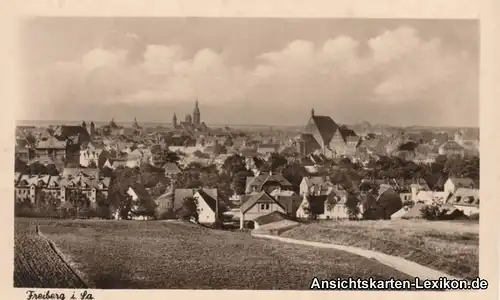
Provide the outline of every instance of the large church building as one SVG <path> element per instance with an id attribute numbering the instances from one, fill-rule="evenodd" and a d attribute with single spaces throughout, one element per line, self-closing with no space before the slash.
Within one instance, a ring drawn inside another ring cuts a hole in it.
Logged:
<path id="1" fill-rule="evenodd" d="M 186 114 L 185 119 L 184 121 L 179 122 L 175 113 L 174 112 L 172 123 L 174 128 L 178 129 L 182 129 L 188 131 L 205 131 L 208 129 L 205 123 L 201 121 L 201 114 L 200 112 L 198 100 L 196 100 L 194 109 L 192 115 L 190 114 Z"/>
<path id="2" fill-rule="evenodd" d="M 307 155 L 314 152 L 322 154 L 329 158 L 354 155 L 360 139 L 353 131 L 344 126 L 339 126 L 330 116 L 325 116 L 315 115 L 313 108 L 311 111 L 311 115 L 299 139 L 299 152 L 303 155 Z"/>

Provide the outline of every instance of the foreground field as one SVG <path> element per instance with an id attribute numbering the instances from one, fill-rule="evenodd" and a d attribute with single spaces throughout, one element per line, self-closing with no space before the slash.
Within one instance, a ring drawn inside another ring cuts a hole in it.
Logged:
<path id="1" fill-rule="evenodd" d="M 449 274 L 454 276 L 471 279 L 476 278 L 479 272 L 479 224 L 472 222 L 436 222 L 401 220 L 392 221 L 329 222 L 320 222 L 299 226 L 283 233 L 283 237 L 322 242 L 328 242 L 363 248 L 401 257 Z"/>
<path id="2" fill-rule="evenodd" d="M 26 221 L 20 222 L 15 222 L 14 277 L 14 287 L 56 288 L 84 288 L 85 284 L 76 275 L 71 268 L 68 267 L 46 240 L 42 239 L 36 232 L 36 227 L 35 222 Z"/>
<path id="3" fill-rule="evenodd" d="M 408 278 L 408 276 L 371 260 L 340 251 L 287 244 L 255 238 L 246 233 L 241 233 L 212 230 L 189 224 L 172 222 L 116 221 L 39 221 L 41 232 L 53 241 L 58 248 L 70 261 L 72 265 L 85 275 L 84 279 L 90 288 L 139 289 L 307 289 L 313 277 L 326 278 L 347 277 Z M 25 224 L 26 220 L 16 220 L 17 223 Z"/>

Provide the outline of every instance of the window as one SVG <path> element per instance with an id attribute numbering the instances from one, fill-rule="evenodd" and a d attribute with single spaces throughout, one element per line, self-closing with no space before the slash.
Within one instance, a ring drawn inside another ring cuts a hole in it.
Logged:
<path id="1" fill-rule="evenodd" d="M 457 196 L 456 198 L 456 202 L 460 202 L 461 200 L 461 196 Z"/>
<path id="2" fill-rule="evenodd" d="M 263 210 L 265 206 L 263 205 L 265 204 L 261 204 L 260 207 L 261 210 Z"/>
<path id="3" fill-rule="evenodd" d="M 265 209 L 269 209 L 270 207 L 270 205 L 269 204 L 265 204 Z"/>

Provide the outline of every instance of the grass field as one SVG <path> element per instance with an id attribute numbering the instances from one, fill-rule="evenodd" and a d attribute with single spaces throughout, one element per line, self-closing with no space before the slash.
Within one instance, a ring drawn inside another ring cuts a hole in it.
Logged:
<path id="1" fill-rule="evenodd" d="M 14 264 L 15 268 L 14 273 L 14 287 L 53 288 L 85 288 L 85 285 L 69 266 L 64 263 L 50 244 L 36 233 L 36 220 L 15 221 L 15 239 Z"/>
<path id="2" fill-rule="evenodd" d="M 186 223 L 151 221 L 40 221 L 40 232 L 51 239 L 72 265 L 80 271 L 89 287 L 94 288 L 167 289 L 308 289 L 313 277 L 329 279 L 340 277 L 409 278 L 408 276 L 374 261 L 340 251 L 288 244 L 255 238 L 246 233 L 213 230 Z M 17 269 L 26 265 L 16 265 L 16 272 L 21 273 L 29 271 Z M 22 219 L 15 222 L 25 225 L 27 221 Z"/>
<path id="3" fill-rule="evenodd" d="M 438 222 L 403 220 L 392 220 L 390 221 L 328 222 L 318 222 L 299 226 L 283 233 L 283 237 L 320 242 L 328 242 L 359 247 L 401 257 L 444 272 L 454 276 L 471 279 L 478 277 L 479 259 L 479 224 L 475 222 L 466 222 L 446 221 Z"/>

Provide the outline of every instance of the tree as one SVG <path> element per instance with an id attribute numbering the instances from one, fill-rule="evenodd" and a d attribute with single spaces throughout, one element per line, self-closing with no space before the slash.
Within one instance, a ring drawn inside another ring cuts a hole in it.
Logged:
<path id="1" fill-rule="evenodd" d="M 46 166 L 45 170 L 46 174 L 48 174 L 52 176 L 56 176 L 59 175 L 59 171 L 58 171 L 56 166 L 54 164 L 50 164 Z"/>
<path id="2" fill-rule="evenodd" d="M 194 219 L 196 223 L 197 221 L 198 223 L 198 206 L 197 199 L 193 197 L 187 197 L 183 199 L 183 204 L 181 208 L 177 213 L 178 217 L 184 220 L 189 220 Z"/>
<path id="3" fill-rule="evenodd" d="M 234 155 L 229 156 L 224 162 L 222 166 L 222 170 L 229 174 L 232 177 L 234 177 L 236 173 L 241 171 L 246 170 L 246 166 L 245 162 L 244 157 L 241 156 L 237 154 L 232 154 Z"/>
<path id="4" fill-rule="evenodd" d="M 96 213 L 97 217 L 105 219 L 107 219 L 111 218 L 111 212 L 110 203 L 107 197 L 105 197 L 103 193 L 101 191 L 97 191 L 96 196 Z"/>
<path id="5" fill-rule="evenodd" d="M 356 196 L 349 194 L 347 197 L 346 203 L 345 203 L 347 210 L 347 214 L 348 212 L 349 219 L 354 220 L 358 219 L 359 213 L 360 213 L 359 204 L 359 200 Z"/>
<path id="6" fill-rule="evenodd" d="M 97 168 L 97 164 L 95 160 L 91 160 L 88 165 L 88 168 Z"/>
<path id="7" fill-rule="evenodd" d="M 429 220 L 438 220 L 442 218 L 445 214 L 446 213 L 442 210 L 436 205 L 427 205 L 423 207 L 420 210 L 421 213 L 423 218 Z"/>
<path id="8" fill-rule="evenodd" d="M 23 161 L 16 156 L 15 159 L 15 172 L 21 172 L 19 173 L 25 172 L 28 166 L 27 166 L 26 162 Z"/>
<path id="9" fill-rule="evenodd" d="M 85 213 L 88 209 L 90 205 L 90 201 L 84 193 L 80 188 L 75 188 L 70 191 L 69 195 L 69 199 L 68 199 L 70 202 L 75 208 L 77 216 L 79 216 L 83 209 L 83 213 Z"/>
<path id="10" fill-rule="evenodd" d="M 283 167 L 281 171 L 283 176 L 294 186 L 299 186 L 303 178 L 304 177 L 308 175 L 308 173 L 304 166 L 301 164 L 296 162 L 292 162 L 292 163 L 287 164 Z"/>
<path id="11" fill-rule="evenodd" d="M 30 174 L 46 174 L 46 170 L 45 166 L 37 161 L 35 161 L 35 162 L 29 165 L 29 170 Z"/>
<path id="12" fill-rule="evenodd" d="M 305 201 L 303 205 L 302 204 L 302 208 L 304 212 L 307 217 L 307 219 L 312 220 L 316 220 L 318 218 L 318 214 L 312 211 L 311 207 L 310 206 L 309 202 Z"/>

